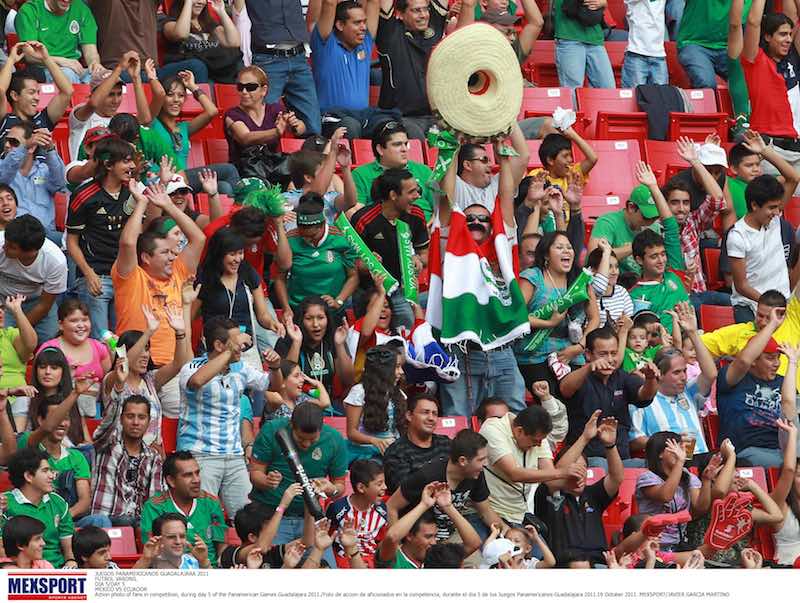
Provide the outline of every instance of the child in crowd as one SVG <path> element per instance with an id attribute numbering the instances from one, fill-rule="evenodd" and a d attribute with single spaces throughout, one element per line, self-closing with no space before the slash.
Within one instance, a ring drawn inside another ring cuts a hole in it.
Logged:
<path id="1" fill-rule="evenodd" d="M 562 133 L 555 133 L 549 134 L 543 139 L 538 152 L 543 167 L 530 172 L 529 176 L 535 176 L 542 171 L 546 172 L 548 185 L 560 187 L 562 194 L 567 193 L 570 183 L 570 176 L 578 176 L 579 185 L 585 184 L 589 174 L 598 161 L 598 156 L 594 150 L 571 126 Z M 580 162 L 575 162 L 573 154 L 573 142 L 586 158 Z"/>
<path id="2" fill-rule="evenodd" d="M 0 304 L 0 325 L 5 324 L 5 316 L 6 312 L 14 316 L 17 327 L 0 327 L 0 358 L 2 369 L 0 373 L 0 388 L 16 388 L 26 385 L 26 363 L 31 357 L 36 347 L 37 337 L 35 330 L 22 310 L 22 303 L 27 299 L 22 294 L 10 297 L 6 297 L 5 304 Z"/>
<path id="3" fill-rule="evenodd" d="M 325 410 L 331 404 L 329 394 L 321 382 L 308 377 L 303 373 L 298 364 L 290 360 L 282 359 L 280 369 L 283 380 L 281 392 L 266 391 L 265 405 L 262 420 L 264 422 L 281 417 L 290 417 L 294 409 L 297 405 L 309 402 L 316 404 Z M 316 397 L 303 390 L 306 383 L 310 386 L 310 392 L 316 391 Z"/>
<path id="4" fill-rule="evenodd" d="M 111 541 L 109 535 L 104 529 L 93 526 L 88 526 L 78 530 L 74 534 L 72 542 L 73 553 L 79 568 L 94 569 L 120 569 L 118 565 L 111 560 Z"/>
<path id="5" fill-rule="evenodd" d="M 327 508 L 326 515 L 330 520 L 332 530 L 338 530 L 348 519 L 356 525 L 357 547 L 364 562 L 371 568 L 375 566 L 375 553 L 388 528 L 389 515 L 383 499 L 386 493 L 386 487 L 382 465 L 374 460 L 358 459 L 350 465 L 350 479 L 353 490 L 351 495 L 338 499 Z M 350 567 L 351 551 L 347 551 L 338 534 L 334 539 L 334 552 L 338 567 Z"/>
<path id="6" fill-rule="evenodd" d="M 45 525 L 37 519 L 24 515 L 11 517 L 5 525 L 2 533 L 3 547 L 6 555 L 12 559 L 14 565 L 8 568 L 31 569 L 55 569 L 51 563 L 43 559 L 43 554 L 45 543 L 43 536 L 45 529 Z"/>
<path id="7" fill-rule="evenodd" d="M 600 238 L 597 246 L 587 257 L 586 264 L 594 273 L 592 287 L 595 293 L 600 317 L 599 327 L 604 327 L 607 323 L 614 324 L 624 315 L 633 316 L 633 303 L 627 290 L 617 282 L 620 274 L 619 262 L 607 240 Z"/>
<path id="8" fill-rule="evenodd" d="M 551 551 L 544 540 L 533 526 L 528 526 L 524 528 L 510 528 L 505 532 L 504 537 L 514 543 L 514 545 L 522 550 L 523 554 L 523 558 L 520 563 L 522 568 L 529 569 L 546 569 L 555 567 L 556 561 Z M 531 555 L 535 546 L 542 552 L 542 559 L 537 559 Z"/>

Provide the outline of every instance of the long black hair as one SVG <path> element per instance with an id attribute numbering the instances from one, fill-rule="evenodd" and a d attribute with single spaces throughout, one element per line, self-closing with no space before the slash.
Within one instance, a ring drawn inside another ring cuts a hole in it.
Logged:
<path id="1" fill-rule="evenodd" d="M 52 399 L 60 403 L 73 391 L 73 384 L 69 362 L 61 349 L 53 346 L 42 349 L 33 360 L 31 384 L 38 390 L 38 394 L 31 399 L 28 411 L 28 421 L 33 431 L 40 425 L 38 417 L 40 407 L 46 402 L 51 403 Z M 38 377 L 38 368 L 43 366 L 53 366 L 62 368 L 62 375 L 56 393 L 48 396 Z M 85 442 L 82 420 L 77 404 L 71 407 L 69 414 L 71 423 L 67 434 L 74 446 Z"/>
<path id="2" fill-rule="evenodd" d="M 313 352 L 316 351 L 311 342 L 310 336 L 306 331 L 303 318 L 310 307 L 315 306 L 321 306 L 327 318 L 327 326 L 322 338 L 322 345 L 326 348 L 333 350 L 333 336 L 335 331 L 338 326 L 338 322 L 329 307 L 321 297 L 317 296 L 308 296 L 301 301 L 295 314 L 296 318 L 296 323 L 301 330 L 303 337 L 302 349 Z"/>
<path id="3" fill-rule="evenodd" d="M 647 468 L 661 478 L 666 481 L 668 477 L 664 472 L 661 465 L 661 454 L 665 451 L 667 442 L 674 439 L 680 446 L 681 442 L 681 436 L 676 433 L 668 431 L 662 431 L 654 434 L 649 438 L 646 445 L 645 454 Z M 688 488 L 690 477 L 688 472 L 684 470 L 679 484 L 688 492 Z"/>
<path id="4" fill-rule="evenodd" d="M 214 289 L 223 287 L 220 279 L 224 271 L 224 258 L 226 254 L 245 249 L 246 243 L 242 235 L 229 227 L 218 229 L 209 240 L 207 253 L 199 274 L 199 282 L 209 289 Z M 240 271 L 245 262 L 244 259 L 239 267 Z"/>
<path id="5" fill-rule="evenodd" d="M 400 388 L 400 384 L 395 382 L 395 370 L 397 358 L 401 351 L 398 347 L 390 345 L 378 345 L 368 350 L 366 354 L 362 383 L 364 391 L 364 401 L 362 422 L 365 429 L 371 433 L 379 433 L 388 430 L 388 406 L 390 399 L 394 404 L 394 415 L 395 425 L 400 434 L 405 432 L 406 397 Z"/>
<path id="6" fill-rule="evenodd" d="M 216 27 L 220 24 L 212 18 L 209 12 L 208 5 L 207 3 L 198 17 L 199 22 L 203 33 L 213 33 Z M 171 9 L 169 12 L 170 17 L 177 18 L 180 14 L 186 2 L 192 3 L 193 0 L 176 0 L 173 4 Z"/>
<path id="7" fill-rule="evenodd" d="M 559 236 L 563 237 L 572 245 L 568 235 L 565 231 L 558 230 L 545 233 L 540 240 L 535 250 L 534 266 L 538 267 L 543 274 L 547 268 L 548 257 L 550 249 L 555 243 Z M 578 259 L 578 251 L 573 249 L 574 256 L 572 266 L 567 275 L 567 288 L 572 284 L 580 273 L 581 269 Z"/>

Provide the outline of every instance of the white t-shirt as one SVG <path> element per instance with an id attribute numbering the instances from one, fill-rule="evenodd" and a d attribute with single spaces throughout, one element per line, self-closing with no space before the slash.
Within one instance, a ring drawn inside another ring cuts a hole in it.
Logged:
<path id="1" fill-rule="evenodd" d="M 52 294 L 59 294 L 66 291 L 67 279 L 67 264 L 65 255 L 53 242 L 46 238 L 34 262 L 29 266 L 22 265 L 19 260 L 7 258 L 4 249 L 5 231 L 1 231 L 0 236 L 0 296 L 3 300 L 8 296 L 19 294 L 25 295 L 30 299 L 40 296 L 43 291 Z"/>
<path id="2" fill-rule="evenodd" d="M 68 119 L 69 131 L 69 143 L 70 159 L 77 159 L 80 146 L 87 131 L 94 127 L 100 126 L 107 127 L 111 120 L 111 117 L 104 117 L 95 112 L 85 121 L 80 121 L 76 116 L 75 112 L 81 107 L 85 106 L 85 103 L 74 108 L 70 113 Z"/>
<path id="3" fill-rule="evenodd" d="M 650 57 L 666 57 L 664 45 L 665 33 L 665 8 L 666 0 L 625 0 L 627 10 L 626 15 L 628 23 L 628 42 L 627 51 Z"/>
<path id="4" fill-rule="evenodd" d="M 498 193 L 499 181 L 499 173 L 492 177 L 488 186 L 484 188 L 477 187 L 466 182 L 459 176 L 456 177 L 455 195 L 455 206 L 463 211 L 467 207 L 471 205 L 478 204 L 483 205 L 491 213 L 494 208 L 496 198 Z"/>
<path id="5" fill-rule="evenodd" d="M 760 293 L 770 290 L 777 290 L 788 298 L 790 294 L 790 286 L 781 233 L 780 219 L 776 217 L 764 228 L 757 230 L 748 225 L 743 218 L 737 221 L 728 234 L 727 243 L 727 251 L 730 258 L 744 258 L 746 265 L 746 278 L 750 286 Z M 731 300 L 733 305 L 749 305 L 755 313 L 757 302 L 740 295 L 734 285 Z"/>

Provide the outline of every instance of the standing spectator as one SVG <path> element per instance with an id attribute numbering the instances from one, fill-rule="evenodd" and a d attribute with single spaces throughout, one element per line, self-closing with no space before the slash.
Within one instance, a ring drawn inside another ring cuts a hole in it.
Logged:
<path id="1" fill-rule="evenodd" d="M 67 217 L 67 248 L 79 271 L 79 276 L 76 286 L 80 299 L 89 307 L 92 326 L 91 337 L 99 340 L 103 331 L 116 329 L 115 293 L 111 275 L 112 268 L 119 249 L 122 231 L 132 211 L 129 187 L 133 178 L 135 184 L 133 146 L 118 138 L 110 137 L 97 143 L 95 150 L 97 157 L 97 168 L 93 179 L 75 190 L 71 197 Z"/>
<path id="2" fill-rule="evenodd" d="M 231 7 L 232 11 L 232 18 L 240 35 L 240 47 L 243 57 L 243 62 L 245 66 L 250 66 L 252 62 L 251 35 L 251 22 L 245 4 L 245 0 L 233 0 Z"/>
<path id="3" fill-rule="evenodd" d="M 553 11 L 556 45 L 556 65 L 561 87 L 578 88 L 584 86 L 584 79 L 588 77 L 589 85 L 596 88 L 615 88 L 615 82 L 612 67 L 604 46 L 604 34 L 601 26 L 603 9 L 606 5 L 606 0 L 588 0 L 570 3 L 574 8 L 585 9 L 582 13 L 590 13 L 588 19 L 583 20 L 577 15 L 568 15 L 564 8 L 565 0 L 554 0 Z"/>
<path id="4" fill-rule="evenodd" d="M 384 452 L 383 461 L 387 490 L 390 493 L 394 492 L 406 479 L 428 463 L 448 456 L 452 441 L 446 436 L 434 433 L 438 425 L 439 405 L 437 401 L 425 393 L 410 398 L 407 402 L 406 418 L 407 424 L 405 434 L 391 444 Z"/>
<path id="5" fill-rule="evenodd" d="M 626 0 L 626 19 L 628 26 L 628 42 L 623 63 L 621 77 L 622 88 L 634 88 L 639 85 L 648 84 L 665 85 L 669 83 L 669 78 L 664 43 L 666 31 L 665 8 L 667 0 Z"/>
<path id="6" fill-rule="evenodd" d="M 233 74 L 242 67 L 242 55 L 240 49 L 240 34 L 233 21 L 227 12 L 223 0 L 176 0 L 171 6 L 168 19 L 163 24 L 163 35 L 167 42 L 165 52 L 165 64 L 193 59 L 198 59 L 205 64 L 211 81 L 223 83 L 230 83 L 234 81 Z M 209 3 L 217 16 L 216 20 L 210 15 Z"/>
<path id="7" fill-rule="evenodd" d="M 321 122 L 320 109 L 311 69 L 306 56 L 305 46 L 309 41 L 309 33 L 302 11 L 301 0 L 246 0 L 247 11 L 252 23 L 251 34 L 252 61 L 266 73 L 271 84 L 266 102 L 274 103 L 283 97 L 297 112 L 309 134 L 319 134 Z"/>
<path id="8" fill-rule="evenodd" d="M 56 230 L 54 199 L 55 193 L 63 189 L 66 184 L 64 163 L 55 146 L 51 133 L 45 128 L 33 130 L 31 123 L 20 122 L 8 130 L 4 139 L 4 154 L 0 164 L 0 183 L 10 185 L 21 203 L 17 211 L 18 215 L 30 214 L 39 220 L 45 228 L 46 236 L 60 247 L 64 235 Z"/>
<path id="9" fill-rule="evenodd" d="M 447 7 L 433 0 L 380 0 L 380 16 L 376 40 L 379 50 L 382 74 L 382 82 L 379 101 L 380 109 L 397 109 L 402 113 L 404 126 L 410 137 L 424 141 L 427 130 L 435 123 L 428 100 L 425 76 L 428 59 L 432 50 L 443 37 Z"/>
<path id="10" fill-rule="evenodd" d="M 205 490 L 221 497 L 228 512 L 234 514 L 247 503 L 248 480 L 240 431 L 240 399 L 246 388 L 264 392 L 269 386 L 280 387 L 279 356 L 273 351 L 264 352 L 264 360 L 271 366 L 269 374 L 240 362 L 246 336 L 230 318 L 218 316 L 204 322 L 204 339 L 208 354 L 186 364 L 180 372 L 181 404 L 177 449 L 193 451 L 201 467 L 201 484 Z M 211 424 L 221 429 L 208 429 Z"/>
<path id="11" fill-rule="evenodd" d="M 409 159 L 409 137 L 407 127 L 401 123 L 393 120 L 384 123 L 376 129 L 372 137 L 372 150 L 375 157 L 374 162 L 361 165 L 353 171 L 353 179 L 356 187 L 358 202 L 367 206 L 380 203 L 383 199 L 376 199 L 373 195 L 373 181 L 387 170 L 404 169 L 411 173 L 416 181 L 418 189 L 414 204 L 422 209 L 427 221 L 432 215 L 434 198 L 429 183 L 432 173 L 429 167 Z"/>
<path id="12" fill-rule="evenodd" d="M 6 312 L 14 315 L 17 327 L 0 327 L 0 365 L 2 369 L 0 376 L 0 388 L 19 387 L 26 385 L 26 365 L 32 357 L 37 345 L 37 338 L 36 333 L 23 312 L 21 305 L 25 300 L 24 296 L 17 295 L 6 298 L 0 310 L 0 325 L 4 324 L 4 317 Z"/>
<path id="13" fill-rule="evenodd" d="M 55 300 L 58 295 L 65 292 L 67 276 L 66 259 L 62 251 L 51 241 L 46 238 L 43 226 L 36 218 L 30 215 L 16 217 L 0 234 L 0 298 L 16 295 L 23 295 L 27 298 L 22 307 L 29 321 L 35 328 L 39 341 L 44 341 L 55 335 L 57 329 Z M 14 326 L 15 322 L 13 316 L 6 314 L 5 319 L 7 326 Z"/>
<path id="14" fill-rule="evenodd" d="M 162 459 L 158 450 L 145 443 L 144 438 L 149 426 L 151 414 L 150 402 L 144 396 L 132 395 L 106 415 L 101 425 L 94 434 L 94 445 L 96 456 L 94 463 L 91 512 L 109 517 L 111 525 L 138 527 L 144 503 L 162 490 Z M 120 381 L 127 379 L 127 366 L 123 361 L 117 364 L 117 373 Z"/>
<path id="15" fill-rule="evenodd" d="M 154 536 L 158 536 L 156 523 L 161 516 L 175 514 L 183 518 L 192 527 L 187 534 L 192 543 L 199 537 L 207 548 L 212 567 L 216 567 L 219 554 L 224 550 L 225 524 L 224 515 L 218 499 L 211 494 L 201 489 L 200 467 L 192 453 L 187 451 L 178 451 L 167 456 L 163 463 L 162 471 L 166 489 L 147 500 L 142 508 L 141 519 L 141 537 L 144 544 Z"/>
<path id="16" fill-rule="evenodd" d="M 157 368 L 172 361 L 175 344 L 175 332 L 167 325 L 165 312 L 167 306 L 181 307 L 182 301 L 182 288 L 197 268 L 205 241 L 205 235 L 188 216 L 174 205 L 161 185 L 145 191 L 145 195 L 133 193 L 136 205 L 120 236 L 119 254 L 110 271 L 115 293 L 115 307 L 117 315 L 117 331 L 145 330 L 147 322 L 140 308 L 144 305 L 149 306 L 161 321 L 158 329 L 151 338 L 152 358 Z M 190 241 L 181 253 L 177 253 L 173 243 L 160 233 L 152 231 L 142 232 L 142 220 L 149 201 L 173 219 Z M 180 401 L 177 378 L 164 385 L 161 398 L 164 414 L 169 417 L 177 417 Z"/>
<path id="17" fill-rule="evenodd" d="M 731 299 L 737 323 L 753 320 L 757 302 L 762 292 L 775 289 L 788 298 L 790 293 L 789 276 L 781 233 L 780 215 L 784 191 L 782 186 L 773 176 L 763 175 L 755 178 L 746 186 L 745 195 L 749 211 L 744 218 L 738 220 L 727 236 L 727 250 L 733 276 L 733 293 Z"/>
<path id="18" fill-rule="evenodd" d="M 49 464 L 47 453 L 36 448 L 23 448 L 14 454 L 9 461 L 8 468 L 9 478 L 14 489 L 3 494 L 5 505 L 0 521 L 4 526 L 12 518 L 18 516 L 27 516 L 41 521 L 45 528 L 43 535 L 45 544 L 43 554 L 44 559 L 59 568 L 71 569 L 77 567 L 72 551 L 72 537 L 74 533 L 74 525 L 66 501 L 53 491 L 54 471 Z"/>
<path id="19" fill-rule="evenodd" d="M 72 83 L 89 83 L 92 77 L 106 71 L 100 61 L 97 46 L 97 24 L 90 10 L 82 0 L 28 0 L 20 8 L 15 21 L 15 28 L 20 42 L 38 41 L 45 46 L 53 60 Z M 33 52 L 26 52 L 26 58 L 35 62 L 45 62 Z M 53 81 L 52 75 L 45 71 L 48 81 Z M 81 63 L 81 57 L 86 65 Z"/>
<path id="20" fill-rule="evenodd" d="M 613 417 L 617 419 L 619 426 L 616 443 L 619 454 L 626 466 L 641 466 L 640 459 L 630 459 L 628 431 L 632 425 L 628 406 L 645 407 L 649 405 L 657 391 L 659 374 L 655 366 L 648 362 L 641 370 L 641 376 L 626 373 L 617 367 L 618 342 L 613 330 L 607 326 L 587 334 L 586 353 L 587 363 L 582 367 L 569 373 L 560 383 L 560 391 L 568 410 L 570 428 L 566 441 L 575 442 L 580 435 L 578 430 L 581 425 L 586 423 L 595 411 L 601 411 L 600 418 Z M 586 453 L 589 467 L 606 467 L 606 450 L 593 442 L 588 442 Z"/>

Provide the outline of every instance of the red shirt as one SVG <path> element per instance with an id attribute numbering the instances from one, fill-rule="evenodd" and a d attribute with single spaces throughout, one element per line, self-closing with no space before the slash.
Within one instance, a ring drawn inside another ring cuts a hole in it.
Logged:
<path id="1" fill-rule="evenodd" d="M 755 59 L 752 63 L 741 57 L 741 63 L 749 91 L 751 106 L 750 127 L 755 131 L 775 137 L 798 138 L 793 122 L 793 115 L 787 92 L 786 79 L 777 71 L 776 62 L 767 56 L 763 49 L 759 49 Z"/>

